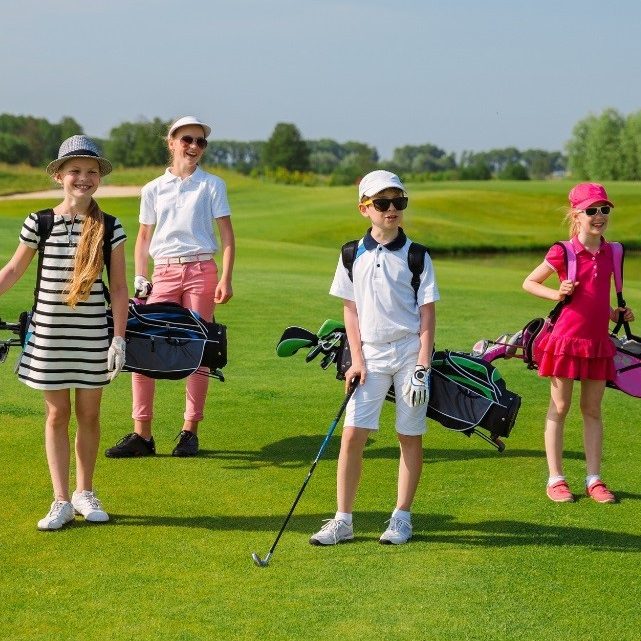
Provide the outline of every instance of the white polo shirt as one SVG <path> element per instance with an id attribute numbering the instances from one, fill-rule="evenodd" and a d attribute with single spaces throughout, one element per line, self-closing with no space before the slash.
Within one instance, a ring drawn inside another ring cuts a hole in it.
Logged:
<path id="1" fill-rule="evenodd" d="M 411 242 L 399 227 L 399 234 L 395 240 L 385 245 L 380 244 L 372 238 L 370 229 L 359 242 L 352 270 L 352 282 L 340 256 L 330 291 L 330 295 L 356 302 L 362 342 L 381 343 L 394 341 L 419 332 L 420 326 L 419 305 L 437 301 L 440 297 L 430 256 L 426 254 L 417 297 L 411 284 L 412 274 L 408 264 L 408 253 Z"/>
<path id="2" fill-rule="evenodd" d="M 167 169 L 163 175 L 146 184 L 142 189 L 139 220 L 141 224 L 156 225 L 150 246 L 150 254 L 154 259 L 164 257 L 186 256 L 204 253 L 214 253 L 218 248 L 212 222 L 216 218 L 232 215 L 227 198 L 226 185 L 222 179 L 197 167 L 193 174 L 184 179 L 177 177 Z"/>

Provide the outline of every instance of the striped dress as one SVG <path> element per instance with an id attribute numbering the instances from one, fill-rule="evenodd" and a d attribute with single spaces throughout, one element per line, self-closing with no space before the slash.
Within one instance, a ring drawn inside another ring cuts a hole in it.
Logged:
<path id="1" fill-rule="evenodd" d="M 75 309 L 66 304 L 64 291 L 82 230 L 84 216 L 77 216 L 73 225 L 68 218 L 66 222 L 61 215 L 55 214 L 53 228 L 45 246 L 40 286 L 31 325 L 28 330 L 26 344 L 19 363 L 18 376 L 27 385 L 35 389 L 50 390 L 73 388 L 93 388 L 105 386 L 108 382 L 107 360 L 108 342 L 105 301 L 102 282 L 100 276 L 93 284 L 89 298 L 78 303 Z M 31 214 L 24 222 L 20 235 L 20 242 L 36 250 L 39 240 L 37 215 Z M 126 236 L 120 222 L 116 219 L 111 243 L 112 249 L 125 242 Z"/>

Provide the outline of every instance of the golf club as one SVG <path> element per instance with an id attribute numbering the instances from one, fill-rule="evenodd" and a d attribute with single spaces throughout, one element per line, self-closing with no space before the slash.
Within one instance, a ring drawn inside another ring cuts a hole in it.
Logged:
<path id="1" fill-rule="evenodd" d="M 346 407 L 358 384 L 358 378 L 352 380 L 344 399 L 336 416 L 332 422 L 306 477 L 293 503 L 275 540 L 265 558 L 261 559 L 257 553 L 252 553 L 252 558 L 255 564 L 259 567 L 267 567 L 277 545 L 296 507 L 298 502 L 302 495 L 308 482 L 312 475 L 316 466 L 328 444 L 335 429 Z"/>

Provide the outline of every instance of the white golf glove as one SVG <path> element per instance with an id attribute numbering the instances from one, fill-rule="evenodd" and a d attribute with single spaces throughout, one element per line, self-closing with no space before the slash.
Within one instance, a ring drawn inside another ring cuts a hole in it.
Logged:
<path id="1" fill-rule="evenodd" d="M 123 368 L 125 364 L 126 348 L 126 343 L 124 338 L 119 336 L 114 336 L 108 351 L 107 366 L 109 373 L 110 371 L 109 377 L 110 381 L 113 381 Z"/>
<path id="2" fill-rule="evenodd" d="M 150 294 L 152 290 L 152 283 L 148 281 L 146 277 L 140 275 L 136 275 L 134 279 L 134 297 L 138 298 L 143 299 L 147 298 Z"/>
<path id="3" fill-rule="evenodd" d="M 403 389 L 403 397 L 410 406 L 414 407 L 426 404 L 429 398 L 430 384 L 429 376 L 430 370 L 421 365 L 416 365 L 414 372 L 410 379 Z"/>

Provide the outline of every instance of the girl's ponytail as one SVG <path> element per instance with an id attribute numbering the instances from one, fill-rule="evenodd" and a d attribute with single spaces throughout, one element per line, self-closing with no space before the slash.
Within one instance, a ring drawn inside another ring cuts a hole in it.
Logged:
<path id="1" fill-rule="evenodd" d="M 567 212 L 564 219 L 568 225 L 569 235 L 570 239 L 577 235 L 580 229 L 580 226 L 577 217 L 580 211 L 572 207 L 567 210 Z"/>
<path id="2" fill-rule="evenodd" d="M 91 292 L 91 288 L 103 269 L 103 257 L 104 215 L 93 198 L 92 198 L 83 227 L 82 233 L 78 245 L 74 262 L 74 267 L 71 278 L 68 283 L 66 303 L 74 308 L 78 302 L 87 300 Z"/>

